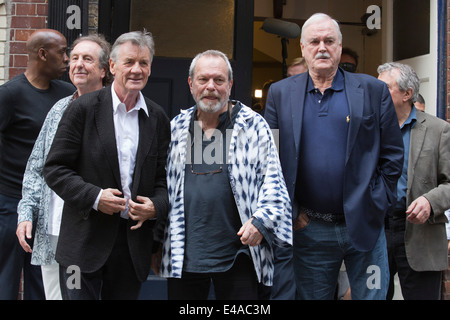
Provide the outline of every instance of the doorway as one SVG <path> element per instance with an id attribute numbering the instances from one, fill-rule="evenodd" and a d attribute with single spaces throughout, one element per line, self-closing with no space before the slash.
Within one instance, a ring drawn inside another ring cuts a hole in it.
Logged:
<path id="1" fill-rule="evenodd" d="M 412 0 L 383 0 L 383 8 L 386 13 L 383 17 L 383 40 L 385 49 L 383 60 L 388 61 L 394 61 L 410 65 L 416 71 L 420 80 L 420 93 L 424 98 L 426 105 L 426 112 L 445 119 L 446 115 L 445 109 L 446 103 L 446 49 L 445 45 L 446 21 L 446 1 L 438 0 L 432 0 L 426 1 Z M 412 29 L 411 25 L 415 25 L 417 29 Z"/>
<path id="2" fill-rule="evenodd" d="M 187 81 L 189 65 L 196 54 L 208 49 L 219 49 L 228 55 L 234 72 L 234 82 L 231 98 L 239 100 L 246 104 L 251 103 L 251 73 L 253 36 L 252 32 L 253 10 L 253 2 L 246 0 L 225 0 L 221 1 L 195 0 L 184 3 L 174 0 L 101 0 L 99 4 L 99 33 L 103 33 L 112 44 L 120 34 L 130 31 L 145 29 L 153 34 L 155 42 L 156 52 L 152 65 L 152 72 L 147 85 L 143 90 L 143 94 L 162 106 L 170 118 L 174 118 L 182 109 L 186 109 L 194 105 Z"/>
<path id="3" fill-rule="evenodd" d="M 267 17 L 274 17 L 278 14 L 280 19 L 302 26 L 306 19 L 316 12 L 325 12 L 340 22 L 343 39 L 343 46 L 355 50 L 359 57 L 357 72 L 364 73 L 377 77 L 377 67 L 385 62 L 394 61 L 409 64 L 415 69 L 421 81 L 421 92 L 426 102 L 426 111 L 441 118 L 446 119 L 446 52 L 446 38 L 447 8 L 445 0 L 361 0 L 286 0 L 282 1 L 272 0 L 257 0 L 255 4 L 252 93 L 253 103 L 258 102 L 259 98 L 255 97 L 255 90 L 261 89 L 268 80 L 278 81 L 282 79 L 281 68 L 281 51 L 280 38 L 276 35 L 267 33 L 261 28 L 264 21 Z M 368 9 L 372 6 L 379 8 L 381 13 L 381 28 L 369 29 L 367 25 Z M 289 39 L 288 48 L 288 64 L 301 55 L 299 45 L 300 39 Z M 411 27 L 417 23 L 415 31 Z"/>
<path id="4" fill-rule="evenodd" d="M 357 53 L 359 57 L 357 72 L 364 73 L 377 77 L 377 67 L 382 63 L 383 47 L 383 33 L 377 29 L 367 29 L 367 10 L 372 4 L 382 9 L 382 0 L 288 0 L 284 1 L 270 0 L 257 0 L 255 4 L 254 33 L 253 74 L 252 84 L 253 102 L 258 102 L 259 98 L 255 97 L 255 90 L 262 89 L 264 83 L 270 80 L 277 81 L 282 80 L 282 49 L 279 36 L 263 31 L 262 26 L 267 17 L 276 17 L 285 21 L 296 24 L 301 28 L 306 20 L 314 13 L 321 12 L 328 14 L 339 22 L 343 36 L 343 46 L 351 49 Z M 287 62 L 288 66 L 296 58 L 301 57 L 300 36 L 294 39 L 288 39 L 287 52 Z"/>

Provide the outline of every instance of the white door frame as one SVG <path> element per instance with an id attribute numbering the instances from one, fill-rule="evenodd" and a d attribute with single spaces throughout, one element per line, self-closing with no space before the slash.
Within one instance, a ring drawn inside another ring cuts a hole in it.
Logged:
<path id="1" fill-rule="evenodd" d="M 439 74 L 441 68 L 439 64 L 439 33 L 438 0 L 430 0 L 430 53 L 425 55 L 415 57 L 396 62 L 407 64 L 414 68 L 420 79 L 421 83 L 421 87 L 420 92 L 425 99 L 426 103 L 426 112 L 435 115 L 440 115 L 440 108 L 441 110 L 439 95 L 442 91 L 439 87 L 442 83 Z M 383 0 L 382 34 L 383 48 L 383 52 L 382 57 L 384 62 L 388 62 L 393 60 L 393 0 Z"/>

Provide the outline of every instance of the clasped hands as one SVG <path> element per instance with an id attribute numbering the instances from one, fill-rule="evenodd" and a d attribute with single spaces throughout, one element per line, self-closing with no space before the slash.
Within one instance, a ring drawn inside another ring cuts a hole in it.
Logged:
<path id="1" fill-rule="evenodd" d="M 152 201 L 148 197 L 137 196 L 136 200 L 140 202 L 135 202 L 130 199 L 129 200 L 119 196 L 123 194 L 117 189 L 107 189 L 103 190 L 97 207 L 99 211 L 108 215 L 125 210 L 128 201 L 128 214 L 131 219 L 138 222 L 136 225 L 131 227 L 131 230 L 139 229 L 146 220 L 156 218 L 156 210 Z M 25 251 L 31 253 L 32 249 L 26 239 L 31 239 L 32 235 L 32 221 L 23 221 L 18 226 L 16 233 L 20 244 Z"/>
<path id="2" fill-rule="evenodd" d="M 152 219 L 156 219 L 156 210 L 152 201 L 147 197 L 139 196 L 135 199 L 139 202 L 135 202 L 132 200 L 121 197 L 122 192 L 117 189 L 104 189 L 99 200 L 98 206 L 98 210 L 108 215 L 125 210 L 128 202 L 128 214 L 131 219 L 138 222 L 135 226 L 131 227 L 131 230 L 139 229 L 146 220 Z"/>

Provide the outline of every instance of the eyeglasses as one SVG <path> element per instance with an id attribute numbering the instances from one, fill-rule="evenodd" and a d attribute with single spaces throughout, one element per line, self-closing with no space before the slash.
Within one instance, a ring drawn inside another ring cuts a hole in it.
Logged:
<path id="1" fill-rule="evenodd" d="M 201 175 L 213 174 L 217 173 L 221 173 L 223 168 L 223 164 L 221 164 L 219 168 L 216 170 L 211 171 L 207 172 L 195 172 L 194 169 L 192 162 L 191 165 L 191 172 L 192 174 Z"/>

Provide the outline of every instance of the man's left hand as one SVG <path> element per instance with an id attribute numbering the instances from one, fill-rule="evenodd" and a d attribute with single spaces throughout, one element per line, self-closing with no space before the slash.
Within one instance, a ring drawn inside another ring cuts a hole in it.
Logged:
<path id="1" fill-rule="evenodd" d="M 429 202 L 425 197 L 421 196 L 412 202 L 410 206 L 408 207 L 406 211 L 407 217 L 407 221 L 414 224 L 423 224 L 427 221 L 430 216 L 431 212 L 431 206 Z"/>
<path id="2" fill-rule="evenodd" d="M 156 210 L 152 201 L 148 197 L 137 196 L 136 200 L 139 202 L 135 202 L 130 199 L 129 204 L 128 214 L 131 219 L 139 222 L 135 226 L 131 227 L 131 230 L 135 230 L 140 228 L 145 221 L 151 219 L 156 219 Z"/>
<path id="3" fill-rule="evenodd" d="M 260 244 L 263 239 L 263 235 L 261 233 L 252 223 L 253 218 L 252 218 L 244 224 L 240 229 L 237 235 L 242 237 L 240 239 L 242 244 L 252 246 L 256 246 Z"/>

